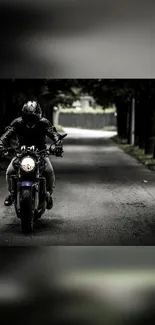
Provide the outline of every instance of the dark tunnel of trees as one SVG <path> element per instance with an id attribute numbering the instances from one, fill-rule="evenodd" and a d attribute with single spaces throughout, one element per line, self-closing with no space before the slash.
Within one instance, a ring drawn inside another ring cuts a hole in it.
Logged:
<path id="1" fill-rule="evenodd" d="M 127 139 L 128 143 L 131 144 L 136 145 L 145 150 L 145 153 L 155 156 L 155 80 L 153 79 L 0 79 L 0 134 L 4 131 L 5 127 L 10 123 L 10 121 L 19 115 L 21 107 L 26 100 L 37 99 L 39 100 L 43 108 L 44 115 L 53 122 L 53 108 L 59 103 L 64 105 L 70 107 L 73 101 L 78 98 L 79 94 L 88 94 L 94 97 L 96 103 L 102 106 L 103 108 L 109 105 L 114 104 L 117 110 L 117 122 L 118 136 L 123 139 Z"/>

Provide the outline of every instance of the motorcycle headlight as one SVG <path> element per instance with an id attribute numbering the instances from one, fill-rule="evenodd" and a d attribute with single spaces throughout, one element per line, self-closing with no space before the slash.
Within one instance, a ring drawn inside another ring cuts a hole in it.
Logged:
<path id="1" fill-rule="evenodd" d="M 35 163 L 34 159 L 33 159 L 30 157 L 26 157 L 22 159 L 21 163 L 21 167 L 25 172 L 29 172 L 34 170 L 35 168 Z"/>

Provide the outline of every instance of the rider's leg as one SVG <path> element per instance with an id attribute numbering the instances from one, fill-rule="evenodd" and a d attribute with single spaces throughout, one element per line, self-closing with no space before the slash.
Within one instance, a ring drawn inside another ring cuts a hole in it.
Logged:
<path id="1" fill-rule="evenodd" d="M 45 159 L 47 165 L 45 171 L 43 175 L 45 176 L 46 180 L 47 197 L 47 207 L 48 209 L 52 208 L 53 204 L 52 193 L 53 193 L 53 189 L 55 186 L 55 177 L 54 170 L 49 158 L 47 156 Z"/>
<path id="2" fill-rule="evenodd" d="M 44 158 L 46 162 L 47 165 L 45 170 L 44 175 L 46 179 L 46 187 L 48 192 L 52 194 L 53 193 L 53 189 L 55 186 L 55 177 L 54 170 L 49 158 L 47 157 L 45 158 Z"/>
<path id="3" fill-rule="evenodd" d="M 14 168 L 12 163 L 13 163 L 14 158 L 13 158 L 8 167 L 6 171 L 6 179 L 8 187 L 8 191 L 11 192 L 11 174 L 12 176 L 15 172 Z M 12 204 L 12 200 L 11 195 L 10 193 L 6 198 L 4 202 L 4 203 L 6 206 L 10 206 Z"/>

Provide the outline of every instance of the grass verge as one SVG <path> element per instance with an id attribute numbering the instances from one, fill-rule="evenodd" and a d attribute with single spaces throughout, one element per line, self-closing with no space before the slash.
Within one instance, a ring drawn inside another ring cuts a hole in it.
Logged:
<path id="1" fill-rule="evenodd" d="M 145 166 L 149 169 L 153 171 L 155 171 L 155 159 L 152 158 L 152 155 L 145 155 L 144 149 L 140 149 L 138 146 L 134 146 L 129 144 L 127 144 L 127 140 L 125 139 L 121 139 L 117 136 L 115 136 L 112 138 L 117 144 L 121 145 L 120 146 L 124 151 L 125 152 L 131 156 L 137 159 L 141 164 Z"/>

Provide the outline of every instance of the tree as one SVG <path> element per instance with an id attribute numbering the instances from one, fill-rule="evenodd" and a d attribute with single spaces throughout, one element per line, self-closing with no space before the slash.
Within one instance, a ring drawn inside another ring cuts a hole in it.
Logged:
<path id="1" fill-rule="evenodd" d="M 119 137 L 128 139 L 128 143 L 131 143 L 131 127 L 132 125 L 132 130 L 135 134 L 135 140 L 132 136 L 132 142 L 140 147 L 145 149 L 145 153 L 155 155 L 154 141 L 155 143 L 155 111 L 154 107 L 155 97 L 155 80 L 149 79 L 142 80 L 134 79 L 133 80 L 127 79 L 9 79 L 1 80 L 0 81 L 0 91 L 1 95 L 0 100 L 0 132 L 2 133 L 6 125 L 19 114 L 22 106 L 26 100 L 33 100 L 37 99 L 41 104 L 45 116 L 53 122 L 53 117 L 54 107 L 60 105 L 64 107 L 71 107 L 72 103 L 84 94 L 92 96 L 94 98 L 96 103 L 104 108 L 114 104 L 117 110 L 117 124 Z M 135 115 L 132 109 L 133 97 L 135 100 Z M 135 131 L 133 128 L 135 125 Z"/>

